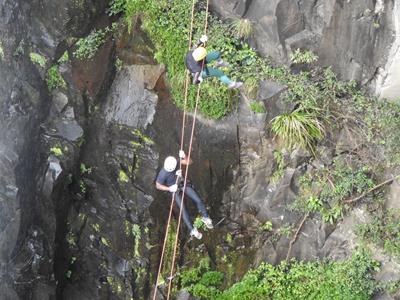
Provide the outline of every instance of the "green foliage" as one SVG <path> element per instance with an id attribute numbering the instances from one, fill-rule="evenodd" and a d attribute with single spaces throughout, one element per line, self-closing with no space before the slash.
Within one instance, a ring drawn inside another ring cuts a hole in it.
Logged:
<path id="1" fill-rule="evenodd" d="M 319 59 L 318 58 L 313 52 L 309 50 L 301 51 L 300 49 L 296 49 L 290 56 L 290 58 L 292 62 L 297 64 L 301 63 L 305 63 L 309 64 L 310 63 L 315 62 Z"/>
<path id="2" fill-rule="evenodd" d="M 208 230 L 207 226 L 206 226 L 201 217 L 197 216 L 193 223 L 193 226 L 199 230 L 206 231 Z"/>
<path id="3" fill-rule="evenodd" d="M 265 107 L 263 102 L 251 102 L 250 105 L 251 112 L 252 111 L 256 113 L 265 113 L 266 111 Z"/>
<path id="4" fill-rule="evenodd" d="M 298 148 L 297 147 L 310 150 L 315 155 L 315 146 L 316 142 L 324 137 L 324 128 L 320 121 L 316 118 L 314 114 L 299 110 L 296 110 L 290 113 L 285 113 L 274 118 L 271 122 L 271 126 L 272 132 L 280 138 L 288 149 Z"/>
<path id="5" fill-rule="evenodd" d="M 353 166 L 345 163 L 343 160 L 335 159 L 333 166 L 316 170 L 303 176 L 300 181 L 300 196 L 296 201 L 292 208 L 305 212 L 320 213 L 324 222 L 328 222 L 332 224 L 342 217 L 344 213 L 343 201 L 354 195 L 360 194 L 374 186 L 374 181 L 370 175 L 371 171 L 368 167 L 364 166 L 359 162 L 354 161 Z"/>
<path id="6" fill-rule="evenodd" d="M 238 38 L 242 38 L 244 39 L 248 38 L 252 35 L 254 30 L 253 25 L 250 20 L 241 18 L 236 18 L 232 20 L 231 25 L 232 30 L 234 35 Z"/>
<path id="7" fill-rule="evenodd" d="M 45 57 L 37 53 L 32 52 L 31 54 L 30 52 L 30 58 L 32 62 L 38 65 L 43 68 L 47 65 L 46 64 L 47 61 Z"/>
<path id="8" fill-rule="evenodd" d="M 121 169 L 119 172 L 119 175 L 118 180 L 123 183 L 128 183 L 129 181 L 129 177 L 124 170 Z"/>
<path id="9" fill-rule="evenodd" d="M 69 56 L 68 51 L 65 51 L 58 61 L 59 64 L 61 64 L 65 63 L 69 61 Z"/>
<path id="10" fill-rule="evenodd" d="M 81 59 L 92 59 L 95 55 L 100 47 L 104 44 L 108 33 L 112 33 L 116 31 L 117 26 L 114 22 L 111 27 L 107 27 L 103 29 L 93 30 L 90 33 L 87 37 L 79 39 L 76 44 L 76 49 L 73 53 L 74 57 Z"/>
<path id="11" fill-rule="evenodd" d="M 284 174 L 284 159 L 282 151 L 278 150 L 276 150 L 273 152 L 277 167 L 273 174 L 271 176 L 271 182 L 274 183 L 278 182 L 283 176 Z"/>
<path id="12" fill-rule="evenodd" d="M 46 81 L 48 88 L 50 91 L 55 89 L 62 88 L 66 88 L 66 83 L 58 70 L 58 66 L 57 65 L 53 65 L 52 67 L 48 69 L 46 79 Z"/>
<path id="13" fill-rule="evenodd" d="M 5 56 L 3 47 L 1 41 L 0 43 L 0 60 L 3 60 Z"/>
<path id="14" fill-rule="evenodd" d="M 248 97 L 253 98 L 255 98 L 256 97 L 259 86 L 259 78 L 256 76 L 250 76 L 245 80 L 244 85 L 245 91 Z"/>
<path id="15" fill-rule="evenodd" d="M 383 248 L 385 252 L 396 257 L 400 260 L 400 210 L 391 210 L 387 211 L 383 210 L 374 214 L 370 223 L 364 224 L 358 226 L 357 231 L 358 235 L 365 240 L 372 242 Z"/>
<path id="16" fill-rule="evenodd" d="M 261 226 L 261 230 L 264 231 L 271 231 L 273 227 L 273 225 L 271 221 L 267 221 Z"/>
<path id="17" fill-rule="evenodd" d="M 132 233 L 134 240 L 134 257 L 140 257 L 139 247 L 141 238 L 141 230 L 139 225 L 137 224 L 133 224 L 132 227 Z"/>
<path id="18" fill-rule="evenodd" d="M 187 290 L 196 297 L 203 299 L 216 299 L 221 293 L 219 289 L 218 289 L 222 284 L 224 277 L 223 273 L 215 271 L 210 271 L 210 263 L 208 258 L 204 258 L 200 260 L 198 267 L 188 269 L 183 271 L 180 276 L 180 281 L 182 288 Z"/>
<path id="19" fill-rule="evenodd" d="M 378 270 L 378 265 L 376 261 L 372 260 L 369 254 L 363 251 L 359 251 L 353 255 L 351 259 L 344 261 L 333 262 L 329 261 L 323 262 L 298 262 L 293 260 L 289 263 L 283 261 L 280 265 L 274 266 L 263 262 L 258 268 L 248 272 L 241 281 L 237 283 L 217 297 L 208 299 L 229 300 L 288 299 L 370 299 L 376 289 L 376 284 L 374 281 L 373 273 Z"/>
<path id="20" fill-rule="evenodd" d="M 63 153 L 61 147 L 57 146 L 53 146 L 55 147 L 50 148 L 50 153 L 51 153 L 58 157 L 62 157 L 63 155 Z"/>
<path id="21" fill-rule="evenodd" d="M 80 166 L 80 170 L 81 174 L 91 174 L 92 170 L 92 168 L 91 167 L 87 167 L 84 163 L 81 163 Z"/>

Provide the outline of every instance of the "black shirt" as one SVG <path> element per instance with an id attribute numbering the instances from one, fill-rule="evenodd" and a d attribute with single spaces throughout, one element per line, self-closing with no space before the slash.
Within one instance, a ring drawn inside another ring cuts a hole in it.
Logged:
<path id="1" fill-rule="evenodd" d="M 203 61 L 204 59 L 200 61 L 196 61 L 193 57 L 193 51 L 195 50 L 192 50 L 188 52 L 186 56 L 185 63 L 187 68 L 192 74 L 196 73 L 201 72 L 202 68 Z"/>
<path id="2" fill-rule="evenodd" d="M 163 167 L 159 172 L 156 179 L 156 182 L 163 185 L 170 186 L 174 185 L 176 182 L 177 177 L 175 174 L 175 170 L 171 172 L 166 171 Z"/>

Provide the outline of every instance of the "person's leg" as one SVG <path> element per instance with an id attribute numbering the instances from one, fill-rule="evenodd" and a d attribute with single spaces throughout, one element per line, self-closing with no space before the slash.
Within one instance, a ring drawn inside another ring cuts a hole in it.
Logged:
<path id="1" fill-rule="evenodd" d="M 216 51 L 211 51 L 213 52 L 208 53 L 206 57 L 206 63 L 210 63 L 216 60 L 218 60 L 222 57 L 221 56 L 220 52 Z"/>
<path id="2" fill-rule="evenodd" d="M 224 73 L 224 72 L 218 69 L 210 67 L 207 67 L 203 70 L 202 75 L 203 79 L 210 77 L 216 77 L 220 79 L 224 84 L 229 85 L 233 83 L 233 81 L 228 78 Z"/>
<path id="3" fill-rule="evenodd" d="M 191 187 L 187 186 L 185 190 L 185 194 L 195 203 L 199 211 L 202 215 L 203 217 L 207 218 L 209 217 L 204 204 L 203 202 L 195 190 Z"/>
<path id="4" fill-rule="evenodd" d="M 182 217 L 184 221 L 190 232 L 193 230 L 193 226 L 190 220 L 190 218 L 185 207 L 185 205 L 183 205 L 182 213 Z M 175 201 L 177 205 L 177 206 L 180 210 L 180 206 L 182 199 L 182 197 L 178 194 L 180 193 L 176 193 L 175 196 Z"/>

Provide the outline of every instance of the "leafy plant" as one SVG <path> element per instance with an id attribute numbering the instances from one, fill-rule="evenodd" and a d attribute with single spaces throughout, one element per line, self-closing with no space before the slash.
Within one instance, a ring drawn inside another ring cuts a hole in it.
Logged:
<path id="1" fill-rule="evenodd" d="M 203 222 L 202 218 L 198 216 L 198 218 L 197 216 L 193 223 L 193 226 L 198 229 L 203 231 L 207 231 L 208 229 L 204 222 Z"/>
<path id="2" fill-rule="evenodd" d="M 314 151 L 316 142 L 324 137 L 324 128 L 320 121 L 312 114 L 305 111 L 296 110 L 290 113 L 285 113 L 274 118 L 271 122 L 271 126 L 272 132 L 282 140 L 287 148 L 292 149 L 298 147 L 310 150 L 314 155 L 316 151 Z"/>
<path id="3" fill-rule="evenodd" d="M 385 210 L 379 212 L 373 216 L 373 218 L 371 222 L 364 224 L 358 226 L 356 231 L 359 236 L 363 239 L 374 243 L 383 248 L 385 252 L 396 257 L 400 259 L 400 210 L 391 210 L 385 211 Z"/>
<path id="4" fill-rule="evenodd" d="M 61 64 L 65 63 L 69 61 L 69 56 L 68 51 L 65 51 L 58 61 L 59 64 Z"/>
<path id="5" fill-rule="evenodd" d="M 273 225 L 271 221 L 267 221 L 261 226 L 261 230 L 264 231 L 271 231 L 273 227 Z"/>
<path id="6" fill-rule="evenodd" d="M 56 156 L 58 157 L 62 157 L 63 155 L 62 149 L 60 147 L 56 146 L 55 146 L 51 148 L 50 147 L 50 152 Z"/>
<path id="7" fill-rule="evenodd" d="M 282 151 L 278 150 L 275 150 L 273 153 L 276 163 L 277 166 L 275 171 L 274 172 L 271 176 L 271 182 L 274 183 L 278 182 L 283 176 L 284 174 L 284 159 Z"/>
<path id="8" fill-rule="evenodd" d="M 58 66 L 57 65 L 53 65 L 52 67 L 48 69 L 46 79 L 47 85 L 50 91 L 51 90 L 52 90 L 60 88 L 64 88 L 66 87 L 66 83 L 61 75 L 58 70 Z"/>
<path id="9" fill-rule="evenodd" d="M 232 20 L 231 25 L 231 26 L 233 33 L 236 37 L 245 39 L 250 37 L 253 33 L 254 27 L 253 29 L 253 25 L 249 19 L 237 18 L 236 18 Z"/>
<path id="10" fill-rule="evenodd" d="M 117 26 L 114 22 L 111 27 L 107 27 L 103 29 L 93 30 L 90 33 L 87 37 L 79 39 L 76 44 L 76 49 L 73 53 L 74 57 L 81 59 L 92 59 L 95 55 L 100 47 L 104 44 L 107 34 L 116 30 Z"/>
<path id="11" fill-rule="evenodd" d="M 3 60 L 5 56 L 3 47 L 1 41 L 0 43 L 0 60 Z"/>
<path id="12" fill-rule="evenodd" d="M 47 65 L 46 64 L 47 61 L 45 57 L 37 53 L 31 52 L 30 54 L 30 58 L 32 62 L 38 65 L 43 68 Z"/>
<path id="13" fill-rule="evenodd" d="M 296 49 L 295 52 L 291 53 L 290 58 L 292 62 L 297 64 L 301 63 L 305 63 L 309 64 L 310 63 L 315 62 L 319 59 L 318 58 L 313 52 L 309 50 L 301 51 L 300 49 Z"/>
<path id="14" fill-rule="evenodd" d="M 250 105 L 251 112 L 252 111 L 256 113 L 265 113 L 266 111 L 265 107 L 263 102 L 251 102 Z"/>
<path id="15" fill-rule="evenodd" d="M 378 270 L 378 263 L 371 259 L 370 255 L 364 251 L 357 251 L 350 260 L 334 262 L 333 261 L 317 262 L 299 262 L 294 260 L 289 263 L 283 262 L 277 266 L 273 266 L 264 262 L 256 269 L 249 271 L 242 280 L 231 287 L 215 298 L 207 298 L 205 299 L 232 300 L 237 300 L 246 299 L 250 300 L 263 299 L 331 299 L 369 299 L 378 288 L 373 276 L 374 272 Z"/>
<path id="16" fill-rule="evenodd" d="M 247 95 L 251 98 L 255 98 L 256 97 L 259 86 L 259 78 L 256 76 L 250 76 L 245 80 L 244 85 L 245 91 Z"/>
<path id="17" fill-rule="evenodd" d="M 81 174 L 91 174 L 92 170 L 92 168 L 90 167 L 86 167 L 86 166 L 83 162 L 82 164 L 81 162 L 80 167 Z"/>
<path id="18" fill-rule="evenodd" d="M 128 183 L 129 181 L 129 177 L 126 173 L 126 172 L 121 169 L 119 172 L 119 176 L 118 178 L 120 182 L 124 183 Z"/>

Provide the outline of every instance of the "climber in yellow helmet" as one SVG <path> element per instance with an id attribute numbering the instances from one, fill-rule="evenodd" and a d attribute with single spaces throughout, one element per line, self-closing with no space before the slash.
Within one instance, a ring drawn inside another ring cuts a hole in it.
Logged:
<path id="1" fill-rule="evenodd" d="M 213 51 L 207 54 L 207 51 L 204 46 L 208 39 L 207 35 L 203 35 L 198 42 L 195 47 L 188 52 L 186 56 L 185 62 L 187 69 L 191 72 L 193 79 L 193 84 L 197 84 L 202 82 L 204 78 L 212 77 L 216 77 L 218 78 L 231 89 L 235 88 L 239 88 L 244 83 L 240 82 L 236 82 L 227 77 L 222 70 L 208 66 L 211 63 L 215 61 L 215 67 L 222 67 L 227 66 L 227 63 L 222 60 L 220 52 L 216 51 Z M 205 64 L 202 71 L 203 62 Z"/>

